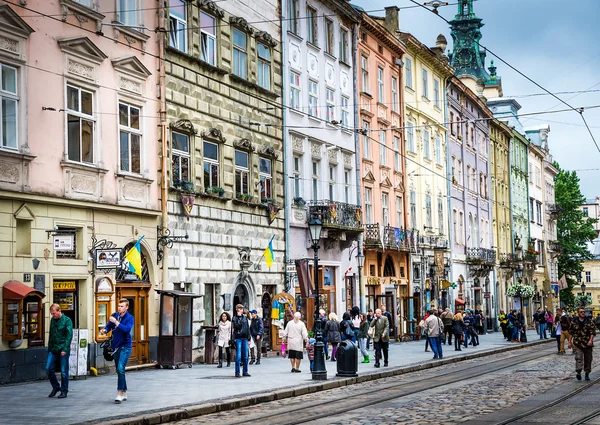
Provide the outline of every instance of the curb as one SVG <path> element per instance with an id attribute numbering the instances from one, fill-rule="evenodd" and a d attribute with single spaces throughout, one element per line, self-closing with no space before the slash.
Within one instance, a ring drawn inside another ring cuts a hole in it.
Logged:
<path id="1" fill-rule="evenodd" d="M 198 416 L 227 411 L 268 402 L 337 388 L 405 374 L 434 368 L 463 361 L 521 349 L 532 346 L 545 344 L 554 340 L 541 340 L 528 343 L 487 350 L 475 353 L 465 354 L 435 362 L 431 361 L 421 364 L 391 368 L 382 372 L 368 373 L 352 378 L 344 378 L 327 381 L 321 383 L 304 385 L 292 388 L 275 390 L 270 392 L 238 397 L 216 402 L 208 402 L 161 409 L 154 412 L 143 414 L 132 413 L 130 416 L 109 420 L 82 422 L 86 424 L 102 423 L 112 425 L 152 425 L 193 418 Z"/>

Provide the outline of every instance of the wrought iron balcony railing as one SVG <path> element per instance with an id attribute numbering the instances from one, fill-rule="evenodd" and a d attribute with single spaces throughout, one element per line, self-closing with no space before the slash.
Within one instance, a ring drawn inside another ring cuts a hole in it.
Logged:
<path id="1" fill-rule="evenodd" d="M 519 255 L 510 253 L 511 254 L 501 254 L 499 255 L 499 259 L 500 267 L 509 268 L 515 268 L 520 261 Z"/>
<path id="2" fill-rule="evenodd" d="M 562 208 L 561 208 L 556 204 L 546 204 L 545 207 L 546 211 L 552 216 L 558 216 L 562 212 Z"/>
<path id="3" fill-rule="evenodd" d="M 562 246 L 559 242 L 555 241 L 551 241 L 550 243 L 549 241 L 548 247 L 549 251 L 556 253 L 558 253 L 562 252 Z"/>
<path id="4" fill-rule="evenodd" d="M 366 224 L 363 240 L 364 247 L 382 247 L 382 243 L 385 249 L 394 249 L 404 251 L 416 250 L 419 245 L 418 231 L 414 231 L 401 228 L 397 228 L 387 225 L 382 228 L 379 224 Z"/>
<path id="5" fill-rule="evenodd" d="M 362 210 L 358 205 L 348 204 L 335 201 L 324 200 L 322 201 L 309 201 L 309 214 L 307 218 L 309 221 L 314 213 L 319 215 L 324 228 L 356 231 L 360 232 L 363 231 L 362 224 Z"/>
<path id="6" fill-rule="evenodd" d="M 419 243 L 427 246 L 433 248 L 447 249 L 449 244 L 447 239 L 441 238 L 443 237 L 429 236 L 423 236 L 419 238 Z"/>
<path id="7" fill-rule="evenodd" d="M 489 263 L 494 264 L 496 260 L 496 251 L 492 249 L 480 248 L 465 248 L 467 258 L 467 262 L 480 263 Z"/>

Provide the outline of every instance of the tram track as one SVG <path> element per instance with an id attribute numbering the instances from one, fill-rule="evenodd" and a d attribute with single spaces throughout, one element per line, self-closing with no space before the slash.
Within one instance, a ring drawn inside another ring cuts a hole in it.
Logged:
<path id="1" fill-rule="evenodd" d="M 392 400 L 409 396 L 444 385 L 450 385 L 512 367 L 531 361 L 538 360 L 542 357 L 555 355 L 555 349 L 548 349 L 541 352 L 539 350 L 529 354 L 519 354 L 498 360 L 493 360 L 473 366 L 471 365 L 432 377 L 387 385 L 377 385 L 377 390 L 370 389 L 358 392 L 354 391 L 344 395 L 340 403 L 332 403 L 330 399 L 320 402 L 302 403 L 298 406 L 289 407 L 279 412 L 272 411 L 267 414 L 251 417 L 246 417 L 237 421 L 225 421 L 228 425 L 247 424 L 301 424 L 324 418 L 332 417 Z"/>

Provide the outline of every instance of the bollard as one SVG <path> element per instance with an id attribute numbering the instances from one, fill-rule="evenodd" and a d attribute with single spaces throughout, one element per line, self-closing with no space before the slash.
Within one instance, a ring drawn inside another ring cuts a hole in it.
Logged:
<path id="1" fill-rule="evenodd" d="M 336 356 L 337 358 L 337 372 L 336 376 L 341 377 L 357 377 L 358 363 L 358 349 L 355 343 L 350 340 L 345 340 L 340 343 L 338 347 Z"/>

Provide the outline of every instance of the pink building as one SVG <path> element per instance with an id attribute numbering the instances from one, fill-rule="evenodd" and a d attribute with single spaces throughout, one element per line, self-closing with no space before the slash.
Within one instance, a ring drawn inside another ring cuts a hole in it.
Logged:
<path id="1" fill-rule="evenodd" d="M 121 297 L 130 299 L 130 311 L 135 318 L 133 362 L 148 362 L 151 356 L 149 348 L 158 331 L 154 310 L 155 252 L 158 219 L 158 155 L 159 149 L 158 46 L 155 33 L 157 14 L 154 8 L 142 9 L 142 1 L 66 0 L 30 0 L 26 2 L 0 2 L 0 136 L 0 285 L 2 289 L 0 359 L 7 356 L 18 359 L 19 377 L 0 370 L 0 383 L 39 378 L 39 362 L 44 362 L 49 328 L 49 305 L 56 302 L 90 344 L 90 364 L 101 368 L 105 366 L 95 355 L 94 344 L 104 339 L 99 333 Z M 122 256 L 142 236 L 142 279 L 111 264 L 106 256 Z M 98 248 L 112 248 L 103 252 Z"/>

